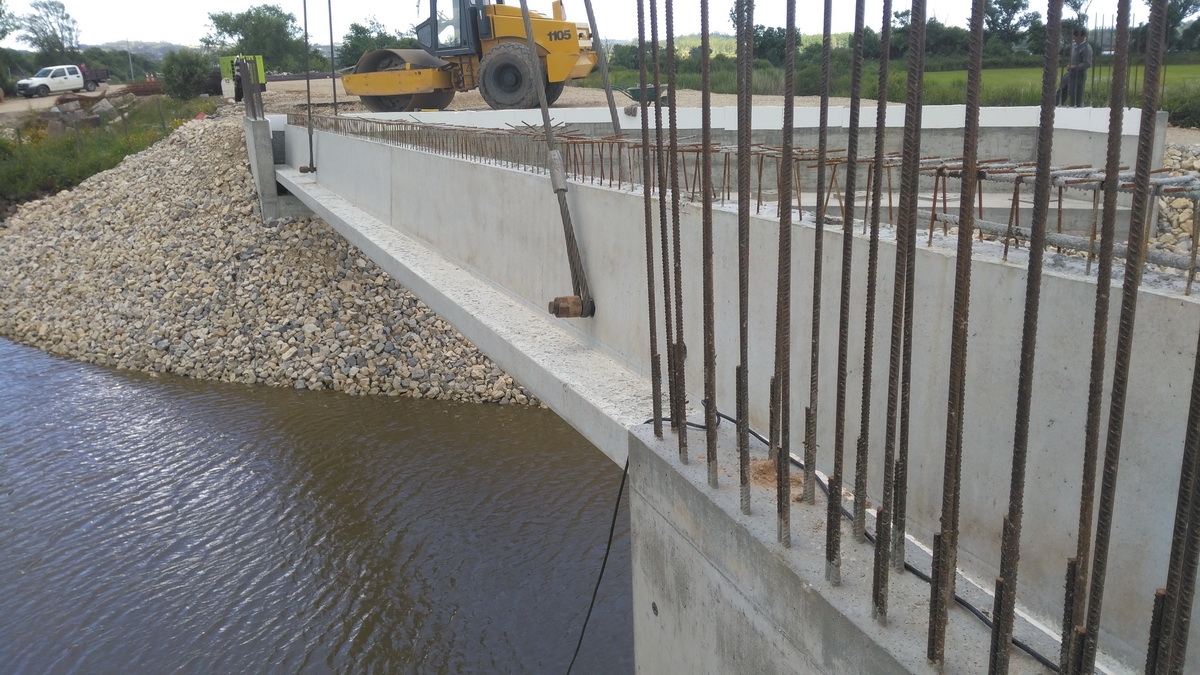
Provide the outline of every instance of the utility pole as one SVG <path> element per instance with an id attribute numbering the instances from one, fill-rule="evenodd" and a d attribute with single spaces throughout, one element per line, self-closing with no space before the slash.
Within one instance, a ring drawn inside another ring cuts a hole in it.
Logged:
<path id="1" fill-rule="evenodd" d="M 130 82 L 132 83 L 134 80 L 131 51 L 131 43 L 127 38 L 127 56 L 129 61 L 130 75 Z"/>

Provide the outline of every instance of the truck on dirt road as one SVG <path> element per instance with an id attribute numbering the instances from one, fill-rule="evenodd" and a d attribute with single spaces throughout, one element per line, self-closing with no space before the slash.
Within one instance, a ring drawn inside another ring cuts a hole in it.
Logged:
<path id="1" fill-rule="evenodd" d="M 57 65 L 43 68 L 29 78 L 18 80 L 16 87 L 17 93 L 27 98 L 48 96 L 53 93 L 61 93 L 69 91 L 78 92 L 84 90 L 91 92 L 109 80 L 109 71 L 105 69 L 88 69 L 81 65 Z"/>

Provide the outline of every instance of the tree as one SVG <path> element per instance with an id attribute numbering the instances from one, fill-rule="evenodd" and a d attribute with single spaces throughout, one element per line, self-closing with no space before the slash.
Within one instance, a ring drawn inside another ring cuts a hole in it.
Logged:
<path id="1" fill-rule="evenodd" d="M 0 0 L 0 40 L 6 38 L 12 31 L 18 27 L 16 18 L 6 6 L 5 0 Z"/>
<path id="2" fill-rule="evenodd" d="M 753 59 L 760 59 L 765 60 L 776 66 L 782 66 L 786 53 L 786 29 L 778 27 L 766 27 L 755 23 L 752 28 L 753 38 Z M 743 3 L 738 0 L 730 10 L 729 17 L 736 30 L 741 22 L 740 11 L 744 11 Z M 799 52 L 799 44 L 796 48 Z"/>
<path id="3" fill-rule="evenodd" d="M 1200 0 L 1168 0 L 1167 7 L 1167 49 L 1180 48 L 1180 39 L 1183 35 L 1182 25 L 1187 19 L 1200 12 Z"/>
<path id="4" fill-rule="evenodd" d="M 198 51 L 189 49 L 183 49 L 177 52 L 171 51 L 164 56 L 162 70 L 164 91 L 173 98 L 188 100 L 194 98 L 202 93 L 208 88 L 210 77 L 215 64 Z"/>
<path id="5" fill-rule="evenodd" d="M 343 37 L 342 44 L 336 53 L 336 64 L 338 68 L 342 68 L 354 66 L 362 55 L 369 51 L 377 49 L 396 48 L 402 49 L 419 48 L 416 39 L 398 32 L 394 33 L 390 32 L 372 16 L 365 26 L 358 23 L 352 23 L 348 32 Z"/>
<path id="6" fill-rule="evenodd" d="M 986 31 L 990 34 L 997 37 L 1010 47 L 1014 47 L 1022 42 L 1025 31 L 1031 21 L 1031 15 L 1027 12 L 1029 4 L 1027 0 L 986 0 L 984 19 Z"/>
<path id="7" fill-rule="evenodd" d="M 1068 21 L 1076 25 L 1086 27 L 1088 18 L 1088 10 L 1092 0 L 1064 0 L 1064 6 L 1072 11 L 1076 16 L 1072 19 L 1063 20 L 1064 26 Z"/>
<path id="8" fill-rule="evenodd" d="M 79 31 L 77 23 L 66 11 L 64 5 L 56 0 L 35 0 L 29 5 L 34 12 L 21 17 L 19 21 L 22 32 L 18 39 L 33 48 L 49 60 L 73 60 L 79 51 L 78 44 Z"/>
<path id="9" fill-rule="evenodd" d="M 615 68 L 626 68 L 632 70 L 638 70 L 640 67 L 639 48 L 637 44 L 613 44 L 611 53 L 608 59 L 610 67 Z"/>
<path id="10" fill-rule="evenodd" d="M 259 5 L 237 14 L 227 12 L 209 13 L 209 19 L 213 30 L 200 41 L 208 48 L 223 54 L 248 54 L 261 55 L 268 70 L 292 72 L 303 71 L 305 66 L 305 53 L 303 37 L 294 16 L 273 5 Z"/>

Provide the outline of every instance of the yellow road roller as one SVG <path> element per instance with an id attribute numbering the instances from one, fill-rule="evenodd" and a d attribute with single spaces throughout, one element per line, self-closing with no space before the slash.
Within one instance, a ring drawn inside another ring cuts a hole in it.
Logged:
<path id="1" fill-rule="evenodd" d="M 528 45 L 521 7 L 488 0 L 429 0 L 429 17 L 414 29 L 421 49 L 386 49 L 369 51 L 360 58 L 352 74 L 343 75 L 342 80 L 346 94 L 359 96 L 366 108 L 377 113 L 447 108 L 456 94 L 477 88 L 492 109 L 519 109 L 539 106 L 538 87 L 543 87 L 551 105 L 561 94 L 567 80 L 586 77 L 598 62 L 588 24 L 567 22 L 562 1 L 553 2 L 552 17 L 530 12 L 536 53 Z"/>

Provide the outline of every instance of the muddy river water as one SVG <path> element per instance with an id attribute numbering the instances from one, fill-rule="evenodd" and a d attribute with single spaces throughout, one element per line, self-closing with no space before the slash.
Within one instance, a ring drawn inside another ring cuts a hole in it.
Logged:
<path id="1" fill-rule="evenodd" d="M 309 392 L 151 376 L 66 361 L 0 339 L 0 673 L 199 672 L 566 672 L 604 552 L 621 471 L 561 420 L 546 410 Z M 628 513 L 623 501 L 614 546 L 575 672 L 632 672 L 632 642 Z"/>

